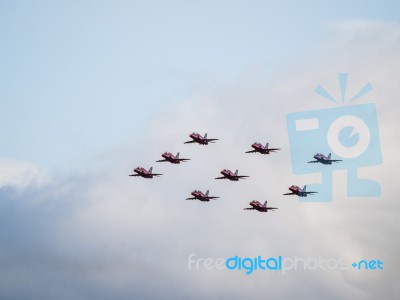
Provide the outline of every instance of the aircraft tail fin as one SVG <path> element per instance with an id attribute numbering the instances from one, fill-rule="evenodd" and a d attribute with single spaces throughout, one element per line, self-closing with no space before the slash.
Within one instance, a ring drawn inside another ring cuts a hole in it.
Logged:
<path id="1" fill-rule="evenodd" d="M 153 167 L 151 167 L 150 166 L 149 173 L 153 173 L 152 172 Z"/>
<path id="2" fill-rule="evenodd" d="M 302 191 L 302 192 L 306 192 L 306 185 L 304 185 Z"/>
<path id="3" fill-rule="evenodd" d="M 176 158 L 179 158 L 179 151 L 176 155 Z"/>
<path id="4" fill-rule="evenodd" d="M 235 173 L 236 177 L 238 174 L 238 170 L 236 170 Z"/>
<path id="5" fill-rule="evenodd" d="M 331 159 L 331 154 L 330 152 L 327 158 L 330 159 Z"/>
<path id="6" fill-rule="evenodd" d="M 269 143 L 266 143 L 265 148 L 268 149 L 269 145 Z"/>
<path id="7" fill-rule="evenodd" d="M 267 207 L 267 201 L 265 201 L 264 204 L 265 207 Z"/>
<path id="8" fill-rule="evenodd" d="M 209 190 L 207 190 L 205 194 L 207 197 L 209 194 Z"/>
<path id="9" fill-rule="evenodd" d="M 207 139 L 207 133 L 205 133 L 204 138 L 205 139 Z"/>

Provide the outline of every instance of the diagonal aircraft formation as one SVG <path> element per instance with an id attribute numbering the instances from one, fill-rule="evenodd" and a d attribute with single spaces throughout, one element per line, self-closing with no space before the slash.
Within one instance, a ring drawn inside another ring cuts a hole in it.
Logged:
<path id="1" fill-rule="evenodd" d="M 188 136 L 192 139 L 183 143 L 186 144 L 196 143 L 200 145 L 207 145 L 210 143 L 214 143 L 220 139 L 208 138 L 206 133 L 203 135 L 193 132 Z M 281 150 L 280 148 L 269 148 L 269 143 L 266 143 L 265 146 L 260 143 L 256 142 L 250 146 L 254 149 L 244 152 L 247 153 L 257 153 L 265 155 Z M 224 169 L 219 173 L 223 176 L 214 178 L 217 180 L 227 179 L 231 181 L 238 181 L 250 177 L 247 175 L 239 175 L 238 170 L 234 172 L 228 169 Z M 133 171 L 134 173 L 128 176 L 141 177 L 151 179 L 163 175 L 159 173 L 153 173 L 153 169 L 151 166 L 148 171 L 142 167 L 136 167 Z M 175 155 L 169 152 L 165 152 L 161 155 L 163 159 L 155 161 L 158 162 L 168 162 L 174 164 L 179 164 L 191 160 L 188 158 L 179 158 L 179 152 Z M 292 185 L 288 188 L 290 192 L 282 195 L 295 195 L 299 197 L 307 197 L 308 195 L 312 195 L 319 192 L 313 191 L 308 191 L 305 184 L 302 189 L 296 185 Z M 204 193 L 198 190 L 194 190 L 189 198 L 185 200 L 198 200 L 204 202 L 208 202 L 211 200 L 221 198 L 216 196 L 209 196 L 209 190 Z M 260 212 L 266 212 L 277 209 L 276 207 L 267 207 L 267 200 L 263 204 L 256 200 L 254 200 L 249 203 L 250 207 L 244 208 L 244 210 L 256 210 Z M 331 153 L 326 156 L 320 153 L 318 153 L 313 156 L 314 160 L 307 163 L 320 163 L 324 165 L 330 165 L 334 162 L 339 162 L 343 160 L 331 159 Z"/>

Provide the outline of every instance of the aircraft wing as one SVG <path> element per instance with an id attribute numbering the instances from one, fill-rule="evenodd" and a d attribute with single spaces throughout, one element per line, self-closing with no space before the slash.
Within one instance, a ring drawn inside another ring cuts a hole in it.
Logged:
<path id="1" fill-rule="evenodd" d="M 247 153 L 252 153 L 259 152 L 255 150 L 251 150 L 249 151 L 244 152 Z"/>
<path id="2" fill-rule="evenodd" d="M 221 177 L 214 178 L 217 179 L 227 179 L 227 177 L 223 176 Z"/>
<path id="3" fill-rule="evenodd" d="M 221 197 L 219 197 L 211 196 L 213 197 L 207 197 L 207 199 L 217 199 Z"/>
<path id="4" fill-rule="evenodd" d="M 203 139 L 206 140 L 204 141 L 211 142 L 219 140 L 220 139 Z"/>
<path id="5" fill-rule="evenodd" d="M 268 148 L 269 151 L 273 151 L 282 150 L 280 148 Z"/>
<path id="6" fill-rule="evenodd" d="M 269 207 L 266 209 L 270 210 L 279 209 L 274 207 Z"/>
<path id="7" fill-rule="evenodd" d="M 328 161 L 335 162 L 339 162 L 343 160 L 330 160 Z"/>
<path id="8" fill-rule="evenodd" d="M 148 175 L 156 176 L 160 176 L 164 174 L 156 174 L 152 173 Z"/>
<path id="9" fill-rule="evenodd" d="M 186 198 L 186 200 L 196 200 L 196 198 L 192 197 L 194 198 Z"/>
<path id="10" fill-rule="evenodd" d="M 285 195 L 296 195 L 293 193 L 284 193 L 286 194 L 282 194 Z"/>
<path id="11" fill-rule="evenodd" d="M 167 160 L 163 159 L 165 160 L 158 160 L 155 162 L 167 162 Z"/>
<path id="12" fill-rule="evenodd" d="M 254 210 L 256 209 L 252 207 L 250 208 L 244 208 L 244 210 Z"/>
<path id="13" fill-rule="evenodd" d="M 307 194 L 315 194 L 319 192 L 317 192 L 309 191 L 311 192 L 304 192 Z"/>
<path id="14" fill-rule="evenodd" d="M 190 159 L 182 158 L 184 159 L 177 159 L 180 161 L 188 161 L 192 159 Z"/>
<path id="15" fill-rule="evenodd" d="M 237 175 L 233 177 L 236 178 L 243 179 L 249 177 L 251 176 L 241 175 Z"/>
<path id="16" fill-rule="evenodd" d="M 307 163 L 318 163 L 318 161 L 310 161 Z"/>
<path id="17" fill-rule="evenodd" d="M 142 175 L 136 174 L 131 174 L 128 176 L 140 176 Z"/>
<path id="18" fill-rule="evenodd" d="M 195 143 L 197 142 L 194 140 L 190 141 L 184 142 L 184 144 Z"/>

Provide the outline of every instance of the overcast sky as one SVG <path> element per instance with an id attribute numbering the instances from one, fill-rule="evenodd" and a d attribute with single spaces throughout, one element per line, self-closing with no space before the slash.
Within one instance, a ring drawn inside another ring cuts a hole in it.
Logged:
<path id="1" fill-rule="evenodd" d="M 295 1 L 152 1 L 145 4 L 133 1 L 36 2 L 4 1 L 0 3 L 0 125 L 0 296 L 5 299 L 178 299 L 264 299 L 268 296 L 275 299 L 393 299 L 398 295 L 399 233 L 397 187 L 399 109 L 400 47 L 399 6 L 396 1 L 337 1 L 333 2 L 309 1 L 300 5 Z M 339 98 L 338 73 L 348 72 L 347 92 L 351 96 L 369 81 L 374 89 L 356 103 L 376 103 L 383 163 L 359 170 L 360 177 L 378 180 L 383 191 L 380 198 L 347 198 L 345 169 L 333 173 L 333 201 L 329 203 L 300 202 L 297 197 L 282 197 L 291 184 L 303 185 L 319 178 L 318 174 L 296 176 L 292 173 L 286 119 L 287 113 L 336 107 L 314 92 L 318 83 Z M 290 271 L 285 276 L 278 272 L 255 272 L 248 276 L 239 271 L 217 270 L 188 270 L 188 256 L 193 253 L 198 257 L 225 258 L 232 256 L 271 256 L 342 259 L 348 266 L 360 259 L 379 259 L 384 261 L 384 270 L 369 271 L 343 270 Z M 236 169 L 251 178 L 241 182 L 214 181 L 222 168 Z M 208 146 L 182 144 L 193 130 L 221 140 Z M 155 163 L 164 151 L 178 152 L 192 160 L 181 165 Z M 185 200 L 193 189 L 208 190 L 221 199 L 208 203 Z M 251 200 L 267 201 L 279 210 L 266 214 L 243 210 Z M 271 155 L 244 154 L 254 141 L 283 149 Z M 153 180 L 127 177 L 137 165 L 165 174 Z"/>

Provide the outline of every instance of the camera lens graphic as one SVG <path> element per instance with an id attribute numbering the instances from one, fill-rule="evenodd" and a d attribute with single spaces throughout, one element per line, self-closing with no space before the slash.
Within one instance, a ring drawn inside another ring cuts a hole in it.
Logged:
<path id="1" fill-rule="evenodd" d="M 329 127 L 327 136 L 328 140 L 328 144 L 332 151 L 338 155 L 344 158 L 354 158 L 359 156 L 364 153 L 367 149 L 369 145 L 370 141 L 370 132 L 368 127 L 366 123 L 361 119 L 355 116 L 346 115 L 338 118 Z"/>

